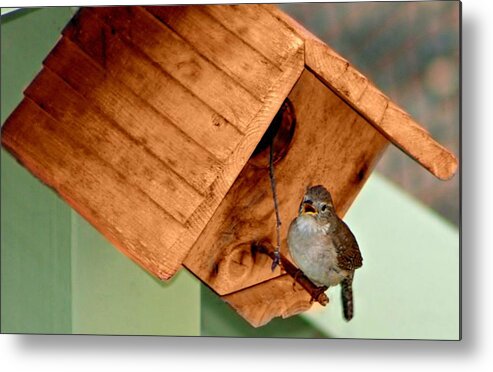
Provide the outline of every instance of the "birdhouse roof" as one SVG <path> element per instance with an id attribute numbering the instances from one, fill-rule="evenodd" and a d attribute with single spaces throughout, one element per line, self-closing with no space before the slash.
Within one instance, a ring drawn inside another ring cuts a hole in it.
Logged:
<path id="1" fill-rule="evenodd" d="M 451 177 L 457 166 L 454 156 L 432 139 L 429 134 L 342 57 L 274 6 L 268 5 L 216 6 L 108 7 L 83 8 L 66 27 L 60 40 L 44 61 L 42 70 L 26 90 L 24 99 L 9 118 L 2 129 L 2 144 L 34 174 L 51 187 L 129 257 L 160 278 L 168 279 L 179 269 L 188 253 L 246 163 L 283 102 L 305 69 L 309 70 L 389 140 L 438 177 L 444 179 Z"/>

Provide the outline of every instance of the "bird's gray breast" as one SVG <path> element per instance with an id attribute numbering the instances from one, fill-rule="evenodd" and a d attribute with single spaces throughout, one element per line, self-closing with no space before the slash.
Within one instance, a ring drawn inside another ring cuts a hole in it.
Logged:
<path id="1" fill-rule="evenodd" d="M 333 286 L 339 284 L 344 277 L 346 273 L 339 269 L 337 263 L 337 251 L 333 240 L 329 232 L 330 225 L 320 226 L 312 216 L 298 216 L 292 223 L 289 229 L 288 236 L 288 246 L 291 256 L 298 267 L 302 270 L 305 275 L 318 285 Z"/>

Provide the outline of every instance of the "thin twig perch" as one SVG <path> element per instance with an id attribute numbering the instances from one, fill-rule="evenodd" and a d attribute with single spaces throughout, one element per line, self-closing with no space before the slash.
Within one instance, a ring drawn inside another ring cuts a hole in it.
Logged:
<path id="1" fill-rule="evenodd" d="M 275 249 L 273 253 L 274 254 L 271 269 L 273 272 L 277 266 L 280 262 L 280 247 L 281 243 L 280 234 L 281 222 L 278 204 L 276 189 L 276 184 L 274 172 L 274 159 L 273 161 L 274 153 L 274 139 L 272 139 L 270 145 L 269 168 L 269 173 L 272 192 L 275 210 L 276 220 L 276 245 Z"/>
<path id="2" fill-rule="evenodd" d="M 325 293 L 328 287 L 318 287 L 312 282 L 294 265 L 284 256 L 279 253 L 280 260 L 282 268 L 298 283 L 310 294 L 312 299 L 325 306 L 329 303 L 329 299 Z M 260 253 L 268 255 L 272 259 L 274 260 L 276 256 L 274 248 L 271 243 L 263 241 L 252 243 L 252 249 Z"/>

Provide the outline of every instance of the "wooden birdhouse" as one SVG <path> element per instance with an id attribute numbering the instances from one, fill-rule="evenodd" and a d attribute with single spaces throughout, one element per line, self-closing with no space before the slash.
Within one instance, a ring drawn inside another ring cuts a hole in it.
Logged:
<path id="1" fill-rule="evenodd" d="M 168 280 L 183 266 L 210 287 L 255 327 L 277 316 L 289 317 L 311 307 L 311 295 L 281 269 L 271 270 L 271 258 L 254 248 L 257 242 L 276 242 L 276 222 L 269 175 L 269 149 L 272 142 L 282 236 L 285 240 L 289 223 L 295 216 L 306 185 L 323 184 L 331 191 L 339 216 L 344 216 L 390 141 L 439 179 L 450 179 L 457 169 L 456 157 L 431 138 L 425 130 L 341 56 L 273 5 L 213 5 L 209 6 L 83 7 L 63 31 L 62 37 L 44 61 L 42 69 L 25 91 L 25 97 L 2 128 L 2 144 L 27 168 L 62 197 L 127 256 L 159 279 Z M 281 252 L 288 255 L 284 241 Z"/>

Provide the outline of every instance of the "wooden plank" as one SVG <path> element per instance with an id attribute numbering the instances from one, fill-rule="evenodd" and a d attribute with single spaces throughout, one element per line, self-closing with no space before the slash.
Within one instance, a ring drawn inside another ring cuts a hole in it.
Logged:
<path id="1" fill-rule="evenodd" d="M 382 119 L 378 124 L 377 128 L 399 148 L 441 180 L 448 180 L 454 176 L 458 167 L 458 161 L 454 155 L 448 150 L 437 142 L 433 140 L 429 132 L 412 119 L 409 115 L 393 102 L 389 102 Z"/>
<path id="2" fill-rule="evenodd" d="M 123 39 L 126 43 L 141 51 L 161 69 L 165 71 L 215 111 L 217 116 L 224 118 L 243 132 L 261 106 L 259 98 L 251 94 L 224 72 L 202 56 L 190 45 L 148 12 L 140 7 L 101 7 L 84 9 L 73 23 L 67 27 L 66 33 L 81 26 L 90 30 L 93 26 L 102 27 L 97 21 L 98 17 L 104 21 L 110 29 L 104 28 L 105 39 L 111 40 L 115 37 Z M 82 44 L 85 35 L 77 33 L 76 37 Z M 101 45 L 101 41 L 97 41 L 97 34 L 94 41 L 96 45 Z M 111 46 L 109 42 L 105 42 L 105 46 Z"/>
<path id="3" fill-rule="evenodd" d="M 254 327 L 260 327 L 266 324 L 275 317 L 280 317 L 285 318 L 302 313 L 310 309 L 311 305 L 310 300 L 310 295 L 298 284 L 294 285 L 293 279 L 287 275 L 283 275 L 274 279 L 254 286 L 222 297 L 222 299 L 232 307 Z"/>
<path id="4" fill-rule="evenodd" d="M 254 96 L 263 99 L 272 83 L 281 73 L 279 67 L 273 64 L 254 49 L 248 45 L 206 13 L 204 8 L 200 6 L 176 6 L 154 7 L 150 6 L 145 8 L 187 41 L 201 54 L 240 83 Z"/>
<path id="5" fill-rule="evenodd" d="M 209 150 L 221 161 L 227 157 L 241 138 L 241 133 L 224 118 L 190 92 L 190 91 L 154 64 L 142 53 L 135 48 L 131 48 L 121 41 L 121 39 L 93 15 L 91 18 L 83 17 L 76 23 L 80 27 L 72 31 L 72 27 L 63 31 L 85 51 L 99 62 L 107 73 L 120 80 L 134 91 L 141 98 L 149 103 L 197 142 Z"/>
<path id="6" fill-rule="evenodd" d="M 161 114 L 152 106 L 134 93 L 120 81 L 111 77 L 68 39 L 63 37 L 44 62 L 46 65 L 108 117 L 118 124 L 121 128 L 185 179 L 199 192 L 203 192 L 213 181 L 216 177 L 220 164 L 210 152 L 204 149 Z"/>
<path id="7" fill-rule="evenodd" d="M 308 185 L 324 184 L 330 190 L 338 213 L 343 216 L 358 193 L 388 143 L 386 139 L 349 106 L 330 90 L 311 73 L 305 70 L 288 97 L 294 106 L 297 123 L 293 140 L 285 158 L 276 164 L 277 192 L 282 223 L 281 236 L 286 237 L 290 221 L 296 216 L 301 198 Z M 231 293 L 277 276 L 279 272 L 271 273 L 269 260 L 250 251 L 251 242 L 264 239 L 275 242 L 275 217 L 266 160 L 265 168 L 259 168 L 257 163 L 252 161 L 245 166 L 184 262 L 185 266 L 220 295 Z M 283 240 L 283 253 L 287 255 L 287 249 Z"/>
<path id="8" fill-rule="evenodd" d="M 186 229 L 141 191 L 128 183 L 126 178 L 107 165 L 92 151 L 87 147 L 75 142 L 60 131 L 60 125 L 29 98 L 25 98 L 8 119 L 2 130 L 2 144 L 36 176 L 52 187 L 73 207 L 124 253 L 135 261 L 161 278 L 166 279 L 180 267 L 185 251 L 168 249 Z"/>
<path id="9" fill-rule="evenodd" d="M 95 109 L 90 101 L 78 94 L 58 76 L 49 70 L 44 69 L 25 91 L 25 95 L 34 101 L 61 124 L 58 128 L 61 135 L 69 139 L 79 146 L 84 146 L 97 155 L 130 183 L 145 193 L 156 203 L 181 223 L 185 224 L 188 218 L 202 201 L 201 195 L 197 192 L 162 162 L 122 130 L 114 123 Z"/>
<path id="10" fill-rule="evenodd" d="M 366 90 L 364 91 L 364 95 L 361 96 L 359 100 L 359 106 L 362 111 L 366 112 L 369 121 L 376 122 L 381 122 L 388 105 L 389 99 L 373 85 L 368 84 Z"/>
<path id="11" fill-rule="evenodd" d="M 259 52 L 275 65 L 280 66 L 299 48 L 303 45 L 303 40 L 286 26 L 275 18 L 259 4 L 250 4 L 246 5 L 217 5 L 203 6 L 201 9 L 213 17 L 225 27 L 246 43 Z"/>

